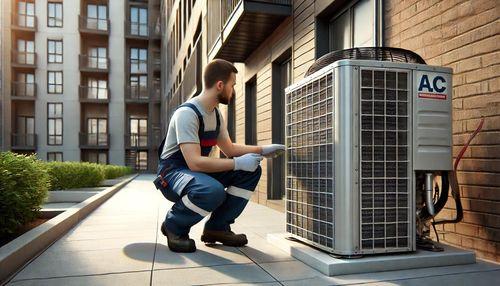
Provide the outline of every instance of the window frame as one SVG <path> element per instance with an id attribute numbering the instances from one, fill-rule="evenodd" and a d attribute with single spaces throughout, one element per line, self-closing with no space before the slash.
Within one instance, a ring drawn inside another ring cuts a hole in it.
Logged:
<path id="1" fill-rule="evenodd" d="M 50 94 L 63 94 L 64 90 L 64 74 L 62 70 L 51 70 L 47 71 L 47 93 Z M 54 73 L 55 73 L 55 78 L 54 76 L 55 83 L 50 85 L 49 74 Z M 60 73 L 61 75 L 61 84 L 57 83 L 57 73 Z M 55 92 L 51 92 L 50 90 L 50 86 L 53 85 L 55 86 Z M 57 92 L 57 87 L 60 86 L 61 90 L 60 92 Z"/>
<path id="2" fill-rule="evenodd" d="M 64 10 L 63 2 L 50 1 L 48 2 L 47 3 L 47 27 L 54 28 L 61 28 L 63 27 L 64 19 Z M 57 7 L 57 5 L 61 5 L 61 11 L 60 26 L 57 24 L 59 19 L 57 17 L 57 9 L 55 8 L 54 12 L 56 15 L 52 17 L 50 15 L 50 10 L 51 12 L 50 6 L 52 5 L 56 5 L 53 7 Z M 49 24 L 52 22 L 49 20 L 54 20 L 54 25 Z"/>
<path id="3" fill-rule="evenodd" d="M 63 103 L 61 102 L 48 102 L 47 105 L 47 145 L 50 146 L 58 146 L 63 145 L 64 131 L 64 120 L 63 118 L 64 114 Z M 58 135 L 56 131 L 54 134 L 50 134 L 50 127 L 49 129 L 50 124 L 48 123 L 52 120 L 54 120 L 54 129 L 58 129 L 56 127 L 56 122 L 61 121 L 61 133 L 59 134 Z M 57 114 L 53 116 L 49 113 L 50 105 L 54 105 L 54 107 L 60 105 L 61 107 L 61 114 L 57 116 Z M 60 144 L 54 143 L 50 143 L 50 139 L 52 135 L 54 138 L 54 142 L 56 142 L 58 137 L 60 137 Z"/>
<path id="4" fill-rule="evenodd" d="M 47 63 L 51 63 L 62 64 L 64 60 L 64 55 L 63 57 L 64 51 L 64 46 L 63 39 L 47 39 Z M 55 51 L 54 53 L 50 53 L 50 42 L 54 42 L 55 44 Z M 57 52 L 57 43 L 60 43 L 61 45 L 61 51 L 59 55 Z M 53 56 L 56 60 L 54 61 L 50 61 L 50 57 Z M 60 56 L 61 61 L 57 61 L 58 56 Z"/>
<path id="5" fill-rule="evenodd" d="M 47 161 L 50 162 L 62 162 L 64 161 L 63 156 L 63 152 L 47 152 Z M 60 155 L 60 160 L 57 160 L 57 155 Z M 51 160 L 50 156 L 52 155 L 54 156 Z"/>

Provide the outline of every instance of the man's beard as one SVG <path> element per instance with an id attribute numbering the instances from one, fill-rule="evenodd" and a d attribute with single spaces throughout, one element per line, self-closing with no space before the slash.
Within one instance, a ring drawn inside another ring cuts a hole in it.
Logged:
<path id="1" fill-rule="evenodd" d="M 219 103 L 226 105 L 230 104 L 229 103 L 229 98 L 228 96 L 224 96 L 224 91 L 220 93 L 217 96 Z"/>

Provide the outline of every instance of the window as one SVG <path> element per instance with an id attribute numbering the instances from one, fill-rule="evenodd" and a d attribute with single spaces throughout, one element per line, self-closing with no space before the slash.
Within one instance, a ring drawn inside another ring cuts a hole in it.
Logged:
<path id="1" fill-rule="evenodd" d="M 87 131 L 88 135 L 87 142 L 88 145 L 97 146 L 105 146 L 108 144 L 107 123 L 107 118 L 87 118 Z"/>
<path id="2" fill-rule="evenodd" d="M 88 29 L 94 29 L 106 31 L 108 29 L 107 16 L 107 6 L 105 5 L 100 5 L 91 4 L 87 5 L 87 20 L 86 24 Z"/>
<path id="3" fill-rule="evenodd" d="M 140 99 L 147 99 L 148 97 L 148 92 L 147 85 L 148 77 L 145 75 L 134 75 L 130 77 L 130 96 L 131 98 Z"/>
<path id="4" fill-rule="evenodd" d="M 47 16 L 48 14 L 48 19 L 47 26 L 50 27 L 63 27 L 63 3 L 59 2 L 48 2 L 48 11 Z"/>
<path id="5" fill-rule="evenodd" d="M 23 39 L 18 39 L 17 42 L 17 62 L 21 64 L 28 64 L 32 65 L 35 64 L 35 50 L 34 41 L 27 40 Z"/>
<path id="6" fill-rule="evenodd" d="M 53 94 L 61 94 L 63 91 L 63 72 L 61 71 L 48 71 L 47 77 L 47 81 L 48 85 L 47 92 Z"/>
<path id="7" fill-rule="evenodd" d="M 61 40 L 48 40 L 48 63 L 62 63 L 63 61 L 63 41 Z"/>
<path id="8" fill-rule="evenodd" d="M 135 147 L 147 147 L 148 143 L 148 137 L 147 133 L 148 123 L 147 118 L 131 118 L 129 123 L 130 133 L 130 146 Z"/>
<path id="9" fill-rule="evenodd" d="M 35 121 L 34 117 L 30 116 L 18 116 L 16 119 L 16 134 L 13 139 L 14 140 L 13 145 L 20 146 L 35 146 L 36 142 L 35 135 Z"/>
<path id="10" fill-rule="evenodd" d="M 51 162 L 53 161 L 62 162 L 63 160 L 63 153 L 61 152 L 48 152 L 47 155 L 47 161 Z"/>
<path id="11" fill-rule="evenodd" d="M 375 46 L 375 24 L 374 17 L 375 5 L 374 0 L 362 0 L 355 2 L 340 14 L 333 17 L 330 22 L 329 26 L 330 44 L 329 42 L 330 51 L 339 50 L 356 47 Z"/>
<path id="12" fill-rule="evenodd" d="M 148 160 L 148 152 L 146 151 L 138 151 L 136 157 L 136 169 L 141 170 L 147 170 Z"/>
<path id="13" fill-rule="evenodd" d="M 18 2 L 17 19 L 17 24 L 22 27 L 27 27 L 34 28 L 35 26 L 35 10 L 34 3 L 32 2 Z"/>
<path id="14" fill-rule="evenodd" d="M 36 91 L 35 84 L 35 75 L 33 74 L 24 73 L 21 73 L 17 74 L 17 81 L 14 86 L 14 91 L 16 96 L 35 96 Z"/>
<path id="15" fill-rule="evenodd" d="M 107 99 L 108 95 L 107 80 L 89 78 L 87 88 L 88 86 L 87 98 L 92 99 Z"/>
<path id="16" fill-rule="evenodd" d="M 62 145 L 63 141 L 63 103 L 48 103 L 47 113 L 48 121 L 48 140 L 47 145 Z"/>
<path id="17" fill-rule="evenodd" d="M 88 51 L 88 67 L 92 68 L 103 69 L 107 69 L 108 67 L 107 54 L 107 48 L 103 47 L 90 47 Z"/>
<path id="18" fill-rule="evenodd" d="M 103 164 L 107 164 L 108 162 L 108 155 L 106 151 L 88 151 L 88 153 L 86 153 L 84 157 L 85 158 L 84 160 L 88 162 Z"/>
<path id="19" fill-rule="evenodd" d="M 256 145 L 257 141 L 256 124 L 257 124 L 256 117 L 256 78 L 254 77 L 253 79 L 246 83 L 245 98 L 245 145 Z"/>
<path id="20" fill-rule="evenodd" d="M 279 144 L 285 144 L 285 88 L 292 83 L 292 79 L 291 50 L 289 50 L 276 61 L 272 63 L 272 116 L 272 143 Z M 268 175 L 267 187 L 268 193 L 268 199 L 282 199 L 285 194 L 284 189 L 285 191 L 285 163 L 284 156 L 279 156 L 279 157 L 268 159 L 267 171 Z"/>
<path id="21" fill-rule="evenodd" d="M 147 36 L 148 36 L 148 12 L 147 8 L 135 7 L 131 7 L 130 10 L 130 32 L 132 35 Z"/>
<path id="22" fill-rule="evenodd" d="M 131 48 L 130 51 L 130 72 L 133 73 L 147 73 L 147 49 L 139 48 Z"/>

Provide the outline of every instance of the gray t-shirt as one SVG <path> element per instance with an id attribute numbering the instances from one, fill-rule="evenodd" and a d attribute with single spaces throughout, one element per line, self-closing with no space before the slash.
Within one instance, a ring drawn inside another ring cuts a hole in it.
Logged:
<path id="1" fill-rule="evenodd" d="M 199 122 L 198 117 L 194 110 L 189 107 L 180 107 L 173 114 L 169 124 L 165 144 L 161 156 L 163 160 L 180 149 L 179 144 L 184 143 L 200 143 L 198 134 L 199 128 Z M 216 129 L 216 115 L 215 110 L 208 112 L 199 101 L 198 96 L 187 100 L 187 102 L 194 104 L 202 115 L 203 116 L 205 131 L 212 131 Z M 220 128 L 217 140 L 222 138 L 229 137 L 227 129 L 222 115 L 219 110 L 220 122 Z"/>

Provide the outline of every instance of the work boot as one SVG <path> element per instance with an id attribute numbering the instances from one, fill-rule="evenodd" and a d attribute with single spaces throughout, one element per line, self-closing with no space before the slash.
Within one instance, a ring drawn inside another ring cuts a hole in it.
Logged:
<path id="1" fill-rule="evenodd" d="M 180 236 L 173 233 L 169 231 L 168 230 L 165 225 L 164 221 L 161 226 L 161 232 L 167 237 L 168 245 L 169 249 L 174 252 L 178 252 L 187 253 L 194 252 L 196 251 L 196 247 L 195 242 L 192 238 L 191 240 L 188 235 L 184 236 Z"/>
<path id="2" fill-rule="evenodd" d="M 204 230 L 203 234 L 200 240 L 206 243 L 211 243 L 220 242 L 224 245 L 228 246 L 239 247 L 246 245 L 248 242 L 247 238 L 245 234 L 236 234 L 231 231 L 222 231 L 208 230 Z"/>

